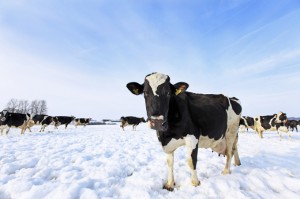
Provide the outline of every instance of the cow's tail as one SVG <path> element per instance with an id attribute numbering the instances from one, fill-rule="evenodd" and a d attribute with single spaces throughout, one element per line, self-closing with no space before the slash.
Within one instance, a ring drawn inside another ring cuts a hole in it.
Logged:
<path id="1" fill-rule="evenodd" d="M 240 100 L 234 97 L 230 97 L 232 98 L 229 98 L 229 102 L 233 110 L 236 114 L 241 116 L 242 110 L 242 108 Z"/>

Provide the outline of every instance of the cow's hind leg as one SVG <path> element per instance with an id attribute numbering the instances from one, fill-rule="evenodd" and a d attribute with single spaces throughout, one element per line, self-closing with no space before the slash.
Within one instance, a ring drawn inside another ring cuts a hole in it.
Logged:
<path id="1" fill-rule="evenodd" d="M 225 155 L 226 153 L 226 162 L 225 167 L 222 173 L 223 174 L 230 174 L 231 172 L 230 168 L 232 156 L 234 156 L 235 164 L 235 165 L 239 165 L 241 164 L 240 161 L 238 154 L 237 146 L 238 136 L 237 131 L 231 131 L 227 132 L 226 143 L 226 150 Z"/>
<path id="2" fill-rule="evenodd" d="M 40 132 L 44 132 L 46 125 L 42 125 L 41 130 L 40 128 Z"/>
<path id="3" fill-rule="evenodd" d="M 236 139 L 233 145 L 233 152 L 234 158 L 235 166 L 240 166 L 241 164 L 239 157 L 237 145 L 238 139 L 238 134 L 236 138 Z"/>
<path id="4" fill-rule="evenodd" d="M 281 142 L 282 138 L 282 135 L 280 130 L 278 130 L 277 133 L 279 134 L 280 140 Z"/>
<path id="5" fill-rule="evenodd" d="M 200 181 L 198 179 L 196 169 L 197 160 L 198 146 L 198 140 L 194 137 L 196 136 L 188 136 L 185 138 L 185 142 L 187 149 L 187 159 L 188 165 L 190 169 L 191 173 L 191 182 L 193 186 L 197 186 L 200 185 Z"/>
<path id="6" fill-rule="evenodd" d="M 167 158 L 168 174 L 168 180 L 166 184 L 164 184 L 163 188 L 169 190 L 169 191 L 173 191 L 174 189 L 175 182 L 174 181 L 173 166 L 174 162 L 174 152 L 170 153 L 167 154 Z"/>
<path id="7" fill-rule="evenodd" d="M 21 129 L 21 135 L 23 135 L 26 129 L 26 127 L 24 128 L 23 126 Z"/>

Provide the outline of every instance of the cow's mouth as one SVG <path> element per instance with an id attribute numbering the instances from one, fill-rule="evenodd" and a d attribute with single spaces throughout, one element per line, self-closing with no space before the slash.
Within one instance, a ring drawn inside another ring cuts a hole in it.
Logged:
<path id="1" fill-rule="evenodd" d="M 148 124 L 150 128 L 158 131 L 166 131 L 168 128 L 168 124 L 166 120 L 158 119 L 148 119 Z"/>

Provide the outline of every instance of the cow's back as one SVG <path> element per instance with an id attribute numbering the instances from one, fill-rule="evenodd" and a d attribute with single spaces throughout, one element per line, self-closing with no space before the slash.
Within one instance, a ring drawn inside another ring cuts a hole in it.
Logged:
<path id="1" fill-rule="evenodd" d="M 193 124 L 189 124 L 188 131 L 192 131 L 196 138 L 200 136 L 199 143 L 199 147 L 204 148 L 211 148 L 216 152 L 224 154 L 226 146 L 226 142 L 227 136 L 230 141 L 232 137 L 234 140 L 237 135 L 239 124 L 241 112 L 241 106 L 239 100 L 235 98 L 229 98 L 223 95 L 203 94 L 197 94 L 186 92 L 186 96 L 185 93 L 178 97 L 177 104 L 188 102 L 188 114 L 184 113 L 182 114 L 190 117 L 191 121 L 193 121 Z"/>
<path id="2" fill-rule="evenodd" d="M 187 93 L 189 105 L 189 109 L 191 113 L 192 120 L 196 126 L 200 128 L 201 134 L 202 136 L 206 136 L 211 139 L 218 140 L 223 137 L 225 137 L 226 129 L 227 131 L 228 124 L 235 123 L 238 127 L 240 116 L 241 111 L 241 107 L 239 104 L 238 100 L 232 100 L 235 102 L 231 102 L 227 97 L 223 95 L 201 94 Z M 230 104 L 234 103 L 234 107 Z"/>

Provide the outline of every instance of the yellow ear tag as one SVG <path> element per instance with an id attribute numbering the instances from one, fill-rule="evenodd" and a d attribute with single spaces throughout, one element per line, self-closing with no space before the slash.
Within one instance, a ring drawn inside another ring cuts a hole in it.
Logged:
<path id="1" fill-rule="evenodd" d="M 176 89 L 176 90 L 175 94 L 177 95 L 181 93 L 182 90 L 180 89 Z"/>
<path id="2" fill-rule="evenodd" d="M 133 89 L 133 91 L 137 96 L 139 94 L 139 90 L 137 89 Z"/>

